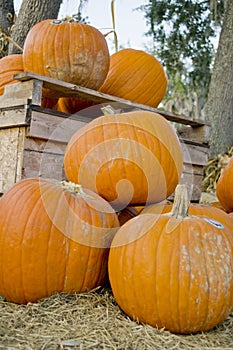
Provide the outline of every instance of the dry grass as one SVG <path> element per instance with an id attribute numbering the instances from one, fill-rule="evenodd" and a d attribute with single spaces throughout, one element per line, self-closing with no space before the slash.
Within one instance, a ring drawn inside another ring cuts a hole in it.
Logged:
<path id="1" fill-rule="evenodd" d="M 19 305 L 0 299 L 0 349 L 9 350 L 21 349 L 26 350 L 38 350 L 81 349 L 85 350 L 92 349 L 152 350 L 177 349 L 196 349 L 200 350 L 209 349 L 233 349 L 233 315 L 224 322 L 211 331 L 194 335 L 176 335 L 163 330 L 158 330 L 147 325 L 138 324 L 127 317 L 117 305 L 109 288 L 102 288 L 91 292 L 76 295 L 56 294 L 37 303 L 30 303 L 26 305 Z"/>

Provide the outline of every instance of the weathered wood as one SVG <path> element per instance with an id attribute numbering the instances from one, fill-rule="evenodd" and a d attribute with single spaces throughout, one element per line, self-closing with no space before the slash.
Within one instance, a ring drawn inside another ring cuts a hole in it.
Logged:
<path id="1" fill-rule="evenodd" d="M 4 94 L 0 96 L 0 109 L 2 109 L 10 107 L 10 108 L 18 106 L 27 105 L 31 102 L 34 86 L 34 82 L 33 80 L 29 80 L 22 83 L 16 83 L 5 86 L 4 90 Z"/>
<path id="2" fill-rule="evenodd" d="M 177 128 L 177 132 L 180 137 L 181 138 L 190 140 L 195 141 L 201 143 L 208 144 L 209 140 L 210 131 L 210 127 L 209 125 L 205 125 L 196 127 L 192 127 L 189 125 L 179 125 Z"/>
<path id="3" fill-rule="evenodd" d="M 22 174 L 22 178 L 36 177 L 51 178 L 56 179 L 61 181 L 65 179 L 64 171 L 63 166 L 63 155 L 61 154 L 47 153 L 46 151 L 42 152 L 38 152 L 33 150 L 25 149 L 24 152 L 24 168 Z"/>
<path id="4" fill-rule="evenodd" d="M 203 166 L 205 166 L 207 164 L 209 152 L 209 148 L 201 144 L 190 143 L 188 140 L 182 140 L 181 144 L 183 152 L 184 163 L 191 164 L 197 164 Z"/>
<path id="5" fill-rule="evenodd" d="M 57 142 L 51 139 L 47 140 L 38 138 L 31 137 L 27 137 L 25 138 L 24 149 L 27 151 L 34 151 L 38 153 L 44 153 L 44 152 L 53 154 L 55 158 L 58 154 L 59 155 L 63 156 L 64 155 L 67 143 L 59 142 Z"/>
<path id="6" fill-rule="evenodd" d="M 176 115 L 170 112 L 164 111 L 160 109 L 150 107 L 142 104 L 134 103 L 130 101 L 96 91 L 77 85 L 72 84 L 68 83 L 58 80 L 43 76 L 30 72 L 23 72 L 14 75 L 14 79 L 22 81 L 26 81 L 31 79 L 35 79 L 43 81 L 43 87 L 48 89 L 53 90 L 58 92 L 58 96 L 66 96 L 83 98 L 98 103 L 108 103 L 113 102 L 117 108 L 133 108 L 145 110 L 154 112 L 158 113 L 162 115 L 167 119 L 171 121 L 189 125 L 194 126 L 201 126 L 206 124 L 201 120 L 193 120 L 192 118 L 185 116 Z"/>
<path id="7" fill-rule="evenodd" d="M 23 160 L 23 156 L 25 133 L 25 127 L 16 127 L 14 128 L 4 129 L 0 129 L 0 192 L 5 192 L 9 188 L 22 177 Z"/>
<path id="8" fill-rule="evenodd" d="M 32 111 L 30 128 L 27 136 L 34 137 L 48 139 L 56 141 L 65 142 L 67 143 L 70 138 L 75 131 L 84 126 L 87 122 L 82 119 L 84 118 L 63 117 L 39 111 Z"/>
<path id="9" fill-rule="evenodd" d="M 5 128 L 7 128 L 19 126 L 24 126 L 29 125 L 29 122 L 27 118 L 27 110 L 26 106 L 19 106 L 18 108 L 10 109 L 0 110 L 0 129 Z"/>

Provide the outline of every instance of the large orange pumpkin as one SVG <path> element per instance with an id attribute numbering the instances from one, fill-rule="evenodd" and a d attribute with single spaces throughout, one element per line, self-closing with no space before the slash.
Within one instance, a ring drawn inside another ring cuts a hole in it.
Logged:
<path id="1" fill-rule="evenodd" d="M 23 58 L 24 70 L 33 72 L 71 83 L 87 87 L 93 89 L 98 89 L 105 79 L 108 71 L 110 58 L 107 43 L 103 34 L 96 28 L 87 24 L 65 20 L 56 20 L 48 19 L 38 23 L 31 28 L 27 35 L 24 45 Z"/>
<path id="2" fill-rule="evenodd" d="M 107 202 L 96 194 L 77 185 L 64 183 L 49 179 L 28 178 L 20 181 L 10 188 L 2 197 L 0 203 L 0 294 L 12 302 L 21 303 L 33 302 L 57 292 L 66 292 L 70 293 L 86 291 L 104 284 L 107 280 L 107 263 L 110 244 L 119 222 L 116 214 Z"/>
<path id="3" fill-rule="evenodd" d="M 13 54 L 4 57 L 0 59 L 0 95 L 2 95 L 4 91 L 5 86 L 10 84 L 17 83 L 18 81 L 14 79 L 14 74 L 16 74 L 24 71 L 23 66 L 22 54 Z"/>
<path id="4" fill-rule="evenodd" d="M 233 176 L 233 157 L 231 157 L 227 166 L 223 169 L 221 174 L 217 182 L 216 187 L 216 194 L 220 203 L 228 213 L 233 211 L 233 180 L 232 182 Z"/>
<path id="5" fill-rule="evenodd" d="M 100 92 L 112 95 L 138 103 L 148 105 L 152 107 L 157 107 L 162 100 L 166 92 L 167 86 L 167 76 L 161 63 L 152 55 L 143 51 L 130 48 L 126 48 L 115 53 L 110 56 L 110 65 L 108 74 L 103 84 L 99 89 Z"/>
<path id="6" fill-rule="evenodd" d="M 90 122 L 84 127 L 75 132 L 69 141 L 64 155 L 64 168 L 68 180 L 80 184 L 95 191 L 112 204 L 117 211 L 129 205 L 156 202 L 166 199 L 173 192 L 180 179 L 183 165 L 183 152 L 177 134 L 169 122 L 160 115 L 156 113 L 139 110 L 120 114 L 106 115 L 99 117 Z"/>
<path id="7" fill-rule="evenodd" d="M 160 328 L 164 328 L 174 333 L 188 334 L 203 331 L 208 331 L 227 318 L 231 312 L 233 303 L 233 244 L 232 233 L 220 223 L 209 218 L 204 218 L 197 215 L 193 217 L 188 215 L 187 196 L 175 201 L 172 213 L 156 215 L 152 214 L 139 215 L 126 223 L 118 230 L 112 242 L 109 257 L 109 279 L 115 299 L 124 312 L 135 320 Z"/>

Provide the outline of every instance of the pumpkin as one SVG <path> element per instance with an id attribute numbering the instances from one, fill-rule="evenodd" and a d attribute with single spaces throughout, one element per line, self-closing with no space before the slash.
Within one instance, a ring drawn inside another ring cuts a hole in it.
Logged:
<path id="1" fill-rule="evenodd" d="M 209 218 L 204 218 L 198 215 L 194 216 L 187 214 L 188 209 L 187 188 L 184 192 L 184 185 L 178 185 L 176 192 L 172 213 L 155 215 L 150 213 L 137 216 L 121 226 L 114 237 L 110 248 L 109 261 L 109 278 L 114 297 L 122 310 L 133 319 L 141 323 L 145 323 L 154 327 L 163 328 L 173 333 L 188 334 L 209 330 L 225 320 L 231 314 L 233 298 L 233 244 L 232 233 L 220 223 Z"/>
<path id="2" fill-rule="evenodd" d="M 45 90 L 43 87 L 42 92 L 41 107 L 43 108 L 52 109 L 56 109 L 57 104 L 58 102 L 58 98 L 54 97 L 53 98 L 49 98 L 47 95 L 47 93 L 46 88 Z"/>
<path id="3" fill-rule="evenodd" d="M 96 103 L 92 101 L 84 100 L 79 98 L 69 97 L 61 97 L 58 99 L 58 103 L 56 109 L 56 110 L 60 111 L 64 113 L 73 114 L 77 113 L 77 112 L 88 108 L 95 105 Z"/>
<path id="4" fill-rule="evenodd" d="M 126 48 L 115 53 L 110 56 L 110 67 L 106 79 L 98 91 L 129 100 L 136 103 L 143 104 L 153 107 L 157 107 L 162 100 L 167 90 L 167 76 L 161 63 L 152 55 L 143 51 L 130 48 Z"/>
<path id="5" fill-rule="evenodd" d="M 22 304 L 29 302 L 35 302 L 56 292 L 65 292 L 70 293 L 87 291 L 104 284 L 108 280 L 107 267 L 109 248 L 112 238 L 119 223 L 117 215 L 107 202 L 96 194 L 89 190 L 67 182 L 61 182 L 51 179 L 29 178 L 20 181 L 13 185 L 2 197 L 0 203 L 0 294 L 10 301 Z"/>
<path id="6" fill-rule="evenodd" d="M 211 202 L 211 205 L 220 209 L 226 212 L 227 212 L 225 208 L 223 207 L 219 201 L 214 201 L 216 202 Z"/>
<path id="7" fill-rule="evenodd" d="M 189 206 L 188 213 L 191 215 L 196 216 L 194 215 L 211 218 L 211 219 L 216 220 L 217 220 L 225 226 L 226 226 L 231 230 L 233 235 L 233 224 L 232 220 L 229 219 L 229 215 L 221 209 L 211 204 L 199 204 L 191 203 Z M 163 201 L 165 202 L 151 204 L 144 207 L 144 209 L 140 212 L 141 216 L 143 214 L 151 213 L 155 214 L 168 213 L 172 211 L 172 202 L 168 201 Z"/>
<path id="8" fill-rule="evenodd" d="M 109 67 L 110 57 L 106 40 L 103 34 L 96 28 L 87 24 L 66 20 L 59 20 L 47 19 L 34 25 L 29 31 L 26 37 L 24 45 L 23 58 L 24 70 L 34 72 L 46 76 L 93 89 L 98 89 L 106 78 Z"/>
<path id="9" fill-rule="evenodd" d="M 220 203 L 227 212 L 232 212 L 233 210 L 233 188 L 232 184 L 233 174 L 233 157 L 231 157 L 228 164 L 222 171 L 218 180 L 216 184 L 216 194 L 218 199 Z"/>
<path id="10" fill-rule="evenodd" d="M 96 192 L 105 199 L 110 202 L 117 212 L 129 205 L 156 202 L 166 199 L 173 192 L 180 179 L 183 165 L 183 154 L 180 142 L 174 129 L 166 119 L 157 113 L 138 110 L 129 112 L 103 115 L 93 120 L 73 134 L 66 147 L 64 158 L 64 168 L 67 179 L 72 182 L 78 183 Z"/>
<path id="11" fill-rule="evenodd" d="M 1 96 L 4 92 L 4 88 L 5 86 L 10 84 L 17 83 L 18 81 L 14 79 L 14 75 L 23 71 L 23 65 L 22 54 L 13 54 L 1 58 L 0 61 L 0 94 Z"/>

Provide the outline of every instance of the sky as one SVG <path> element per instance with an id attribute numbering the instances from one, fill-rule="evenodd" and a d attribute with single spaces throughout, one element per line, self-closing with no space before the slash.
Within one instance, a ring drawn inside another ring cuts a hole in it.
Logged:
<path id="1" fill-rule="evenodd" d="M 118 39 L 118 43 L 119 47 L 129 47 L 137 49 L 145 49 L 145 46 L 149 39 L 144 35 L 147 30 L 144 12 L 133 10 L 141 5 L 148 3 L 148 0 L 114 0 L 115 16 L 115 27 Z M 92 25 L 98 29 L 104 34 L 108 32 L 113 28 L 111 10 L 111 0 L 88 0 L 88 1 L 83 10 L 83 17 L 87 17 L 88 24 Z M 58 17 L 60 19 L 66 16 L 71 16 L 78 12 L 79 0 L 63 0 Z M 111 54 L 115 51 L 113 32 L 106 37 Z M 16 14 L 22 1 L 20 0 L 14 0 Z"/>

